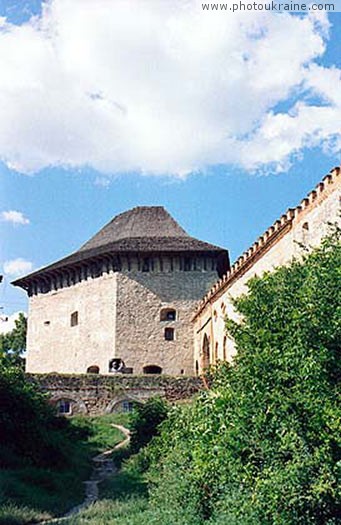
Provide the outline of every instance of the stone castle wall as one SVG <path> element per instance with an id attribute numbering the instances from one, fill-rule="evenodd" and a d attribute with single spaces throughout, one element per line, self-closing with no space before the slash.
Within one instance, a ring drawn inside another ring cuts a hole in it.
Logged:
<path id="1" fill-rule="evenodd" d="M 339 168 L 335 168 L 308 196 L 297 208 L 290 210 L 285 214 L 255 242 L 253 246 L 242 255 L 233 266 L 228 274 L 213 287 L 200 304 L 194 319 L 195 360 L 200 371 L 209 362 L 214 363 L 218 360 L 232 360 L 235 353 L 234 342 L 226 336 L 225 327 L 225 316 L 238 320 L 238 317 L 231 303 L 231 299 L 247 292 L 246 284 L 251 277 L 273 270 L 275 267 L 289 263 L 293 257 L 299 257 L 302 252 L 302 245 L 308 248 L 319 245 L 322 239 L 328 232 L 330 222 L 340 222 L 341 177 Z"/>
<path id="2" fill-rule="evenodd" d="M 124 402 L 142 403 L 151 397 L 160 396 L 172 402 L 187 401 L 204 388 L 201 378 L 187 377 L 145 376 L 127 376 L 118 375 L 114 376 L 98 375 L 72 375 L 50 374 L 45 375 L 27 374 L 28 379 L 35 382 L 38 388 L 48 394 L 50 403 L 57 408 L 60 401 L 67 401 L 70 406 L 69 415 L 78 414 L 96 415 L 106 413 L 122 411 Z"/>
<path id="3" fill-rule="evenodd" d="M 156 272 L 150 273 L 132 272 L 125 274 L 119 274 L 117 288 L 117 309 L 116 356 L 122 359 L 127 367 L 133 367 L 133 374 L 141 374 L 145 366 L 155 365 L 160 367 L 163 373 L 168 375 L 193 374 L 193 336 L 191 322 L 192 315 L 197 304 L 209 287 L 215 282 L 217 275 L 215 271 L 174 271 L 169 273 L 163 272 Z M 160 320 L 160 313 L 165 308 L 175 309 L 176 317 L 174 321 Z M 174 328 L 174 340 L 165 340 L 165 328 Z"/>
<path id="4" fill-rule="evenodd" d="M 108 355 L 112 355 L 115 344 L 115 337 L 117 274 L 112 272 L 97 278 L 89 278 L 73 285 L 43 294 L 33 295 L 29 301 L 26 371 L 36 373 L 58 372 L 65 373 L 85 373 L 89 366 L 96 365 L 102 370 L 108 371 Z M 71 316 L 72 312 L 78 312 L 78 324 L 71 327 Z"/>
<path id="5" fill-rule="evenodd" d="M 185 258 L 178 256 L 171 257 L 164 256 L 148 260 L 148 271 L 143 271 L 143 261 L 135 257 L 124 258 L 120 271 L 104 270 L 97 276 L 88 275 L 75 283 L 64 283 L 62 287 L 45 292 L 41 291 L 31 296 L 29 310 L 27 372 L 36 373 L 56 372 L 61 373 L 85 373 L 90 366 L 98 366 L 100 373 L 109 373 L 109 361 L 114 358 L 121 358 L 134 374 L 142 374 L 144 366 L 155 365 L 161 367 L 163 373 L 172 375 L 193 374 L 193 343 L 191 317 L 198 302 L 217 279 L 216 260 L 208 255 L 192 257 L 189 268 L 185 266 Z M 176 312 L 176 321 L 160 321 L 160 312 L 164 307 L 173 308 Z M 165 339 L 165 327 L 174 328 L 175 339 L 170 341 Z M 71 314 L 77 311 L 78 323 L 72 326 Z"/>

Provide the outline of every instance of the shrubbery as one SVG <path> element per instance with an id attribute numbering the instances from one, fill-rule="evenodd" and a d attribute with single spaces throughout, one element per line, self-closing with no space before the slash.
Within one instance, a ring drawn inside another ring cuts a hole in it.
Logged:
<path id="1" fill-rule="evenodd" d="M 167 418 L 169 407 L 166 401 L 159 397 L 155 397 L 147 400 L 145 404 L 136 404 L 131 420 L 131 438 L 130 447 L 132 452 L 134 453 L 138 452 L 141 448 L 146 446 L 151 440 L 155 436 L 159 434 L 159 425 Z"/>
<path id="2" fill-rule="evenodd" d="M 150 448 L 154 463 L 149 475 L 155 487 L 152 491 L 152 505 L 163 512 L 163 525 L 208 523 L 238 525 L 335 525 L 340 507 L 340 460 L 341 420 L 339 382 L 340 378 L 341 316 L 341 249 L 339 233 L 335 233 L 305 259 L 249 282 L 249 293 L 234 302 L 243 320 L 241 324 L 227 321 L 227 329 L 237 342 L 238 354 L 234 366 L 222 365 L 214 372 L 212 389 L 204 394 L 189 408 L 174 409 L 162 427 L 162 434 Z"/>

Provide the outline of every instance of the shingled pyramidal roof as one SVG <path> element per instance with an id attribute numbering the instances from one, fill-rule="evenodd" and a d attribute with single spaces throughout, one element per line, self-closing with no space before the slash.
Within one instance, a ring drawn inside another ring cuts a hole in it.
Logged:
<path id="1" fill-rule="evenodd" d="M 201 241 L 190 236 L 162 206 L 141 206 L 132 209 L 116 216 L 77 251 L 69 256 L 13 282 L 14 285 L 22 286 L 27 284 L 31 278 L 76 264 L 108 254 L 131 253 L 156 253 L 167 252 L 171 253 L 186 252 L 207 252 L 220 254 L 225 261 L 225 265 L 228 264 L 228 255 L 226 250 L 217 246 Z"/>
<path id="2" fill-rule="evenodd" d="M 176 238 L 189 237 L 188 235 L 162 206 L 157 206 L 149 207 L 148 206 L 134 208 L 115 217 L 86 243 L 82 246 L 81 250 L 95 248 L 117 241 L 124 239 L 150 238 L 152 243 L 152 239 L 157 238 Z"/>

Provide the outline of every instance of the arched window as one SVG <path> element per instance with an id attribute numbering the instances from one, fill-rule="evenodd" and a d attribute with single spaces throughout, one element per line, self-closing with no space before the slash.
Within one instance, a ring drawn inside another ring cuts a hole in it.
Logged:
<path id="1" fill-rule="evenodd" d="M 71 327 L 77 326 L 78 324 L 78 311 L 76 311 L 72 313 L 70 317 L 70 323 Z"/>
<path id="2" fill-rule="evenodd" d="M 202 368 L 204 369 L 209 367 L 210 363 L 210 345 L 209 340 L 206 334 L 204 336 L 202 350 Z"/>
<path id="3" fill-rule="evenodd" d="M 227 358 L 226 354 L 227 338 L 228 337 L 224 336 L 223 343 L 223 360 L 226 361 L 226 356 Z"/>
<path id="4" fill-rule="evenodd" d="M 169 341 L 173 341 L 175 338 L 175 332 L 174 328 L 168 327 L 166 328 L 165 329 L 164 334 L 165 340 Z"/>
<path id="5" fill-rule="evenodd" d="M 162 369 L 160 366 L 156 365 L 148 365 L 144 367 L 143 368 L 143 373 L 146 374 L 160 374 L 162 373 Z"/>
<path id="6" fill-rule="evenodd" d="M 160 315 L 160 321 L 175 321 L 176 319 L 176 310 L 171 308 L 165 308 L 161 310 Z"/>
<path id="7" fill-rule="evenodd" d="M 87 373 L 92 374 L 99 374 L 100 369 L 99 368 L 97 365 L 93 365 L 87 368 Z"/>

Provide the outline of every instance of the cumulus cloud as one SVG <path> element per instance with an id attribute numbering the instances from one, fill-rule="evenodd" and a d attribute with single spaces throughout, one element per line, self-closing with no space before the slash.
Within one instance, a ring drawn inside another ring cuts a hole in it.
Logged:
<path id="1" fill-rule="evenodd" d="M 299 17 L 288 14 L 212 12 L 203 11 L 198 0 L 51 0 L 44 8 L 41 15 L 20 26 L 14 26 L 3 20 L 0 30 L 0 112 L 0 157 L 8 166 L 25 173 L 33 173 L 49 166 L 91 167 L 104 174 L 137 171 L 150 174 L 174 174 L 179 176 L 217 164 L 234 164 L 250 170 L 269 166 L 278 170 L 284 169 L 292 157 L 307 147 L 320 147 L 336 152 L 341 144 L 336 125 L 341 121 L 340 70 L 322 67 L 315 61 L 324 54 L 329 24 L 325 17 Z M 279 110 L 284 101 L 289 109 Z"/>
<path id="2" fill-rule="evenodd" d="M 22 258 L 19 258 L 3 262 L 3 269 L 5 274 L 12 277 L 18 277 L 27 274 L 33 270 L 33 263 L 29 261 Z"/>
<path id="3" fill-rule="evenodd" d="M 7 316 L 3 314 L 1 317 L 2 321 L 0 323 L 0 333 L 6 334 L 7 333 L 12 331 L 15 327 L 15 321 L 19 318 L 19 314 L 22 313 L 26 316 L 26 312 L 19 311 Z"/>
<path id="4" fill-rule="evenodd" d="M 26 225 L 30 223 L 29 219 L 21 212 L 13 210 L 8 210 L 10 211 L 5 211 L 1 212 L 1 217 L 3 221 L 8 222 L 15 224 Z"/>

